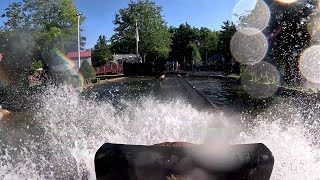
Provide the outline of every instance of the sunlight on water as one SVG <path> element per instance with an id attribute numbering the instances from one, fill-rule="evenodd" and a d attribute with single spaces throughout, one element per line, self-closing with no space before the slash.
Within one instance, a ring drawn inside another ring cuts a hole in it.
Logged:
<path id="1" fill-rule="evenodd" d="M 208 142 L 208 136 L 213 138 L 218 134 L 211 131 L 224 127 L 224 131 L 239 130 L 227 136 L 237 143 L 260 142 L 265 143 L 273 151 L 275 158 L 275 165 L 273 179 L 319 179 L 318 171 L 320 154 L 320 150 L 318 146 L 311 144 L 320 138 L 311 132 L 313 126 L 307 127 L 300 122 L 301 115 L 293 108 L 283 107 L 277 107 L 261 115 L 253 124 L 251 119 L 244 119 L 244 126 L 248 130 L 242 131 L 242 127 L 234 127 L 238 123 L 233 123 L 221 114 L 215 114 L 198 111 L 188 104 L 181 100 L 162 102 L 152 97 L 145 97 L 138 100 L 123 101 L 116 107 L 108 102 L 102 102 L 82 98 L 75 90 L 66 86 L 50 87 L 41 95 L 41 107 L 36 114 L 32 123 L 22 123 L 7 125 L 0 129 L 0 133 L 4 135 L 0 139 L 0 179 L 95 179 L 94 168 L 94 155 L 98 148 L 105 142 L 149 145 L 169 141 L 186 141 L 196 143 Z M 287 118 L 287 124 L 283 125 L 281 118 Z M 286 113 L 279 111 L 284 109 Z M 283 116 L 278 116 L 278 112 Z M 318 124 L 315 129 L 319 128 Z"/>

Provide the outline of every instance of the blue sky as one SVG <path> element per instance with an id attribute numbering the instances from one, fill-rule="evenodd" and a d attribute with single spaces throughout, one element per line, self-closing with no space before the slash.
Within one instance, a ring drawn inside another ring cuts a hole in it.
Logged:
<path id="1" fill-rule="evenodd" d="M 207 27 L 211 29 L 219 30 L 223 21 L 232 19 L 232 11 L 236 4 L 240 0 L 155 0 L 155 2 L 163 7 L 163 15 L 169 26 L 177 26 L 183 23 L 187 22 L 191 25 L 197 27 Z M 112 22 L 116 13 L 121 8 L 125 8 L 130 1 L 131 0 L 75 0 L 80 11 L 84 13 L 86 20 L 82 27 L 86 31 L 82 34 L 87 38 L 87 48 L 92 48 L 96 42 L 99 35 L 106 35 L 109 39 L 112 35 L 114 26 Z M 7 7 L 9 3 L 13 2 L 18 0 L 0 0 L 0 14 L 4 13 L 3 9 Z M 2 24 L 3 19 L 0 19 L 0 24 Z"/>

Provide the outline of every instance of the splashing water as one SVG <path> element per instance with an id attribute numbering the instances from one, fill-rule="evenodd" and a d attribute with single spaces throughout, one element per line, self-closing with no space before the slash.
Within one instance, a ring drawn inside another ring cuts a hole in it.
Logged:
<path id="1" fill-rule="evenodd" d="M 319 116 L 313 113 L 318 112 L 319 105 L 309 112 L 304 112 L 295 104 L 288 102 L 283 102 L 273 107 L 272 107 L 257 117 L 253 123 L 247 124 L 248 126 L 247 131 L 240 134 L 239 143 L 250 143 L 261 142 L 267 145 L 273 153 L 275 158 L 275 164 L 273 173 L 271 179 L 292 179 L 296 180 L 303 179 L 311 179 L 313 180 L 320 179 L 320 174 L 318 173 L 320 169 L 320 146 L 319 142 L 320 138 L 319 123 Z M 306 123 L 305 120 L 309 120 Z"/>
<path id="2" fill-rule="evenodd" d="M 67 86 L 60 87 L 49 87 L 41 96 L 41 107 L 29 122 L 16 122 L 11 125 L 6 125 L 0 128 L 1 137 L 0 142 L 0 179 L 95 179 L 94 168 L 94 154 L 101 145 L 106 142 L 136 144 L 152 144 L 170 141 L 186 141 L 194 143 L 202 143 L 206 141 L 208 128 L 214 128 L 215 122 L 220 121 L 230 130 L 234 124 L 229 122 L 227 117 L 221 117 L 214 113 L 200 112 L 182 100 L 160 101 L 153 97 L 144 97 L 138 100 L 122 101 L 123 106 L 120 110 L 111 104 L 113 103 L 82 98 L 74 89 Z M 320 166 L 320 148 L 315 142 L 319 141 L 317 121 L 307 127 L 301 120 L 302 116 L 295 107 L 289 108 L 283 105 L 262 113 L 254 122 L 243 118 L 243 123 L 246 128 L 232 137 L 232 143 L 246 143 L 261 142 L 266 144 L 273 151 L 275 158 L 275 166 L 272 179 L 319 179 L 320 175 L 316 173 Z M 286 109 L 286 113 L 276 113 Z M 286 120 L 284 125 L 282 118 Z"/>
<path id="3" fill-rule="evenodd" d="M 19 130 L 26 129 L 26 125 L 12 132 L 10 126 L 1 130 L 7 132 L 6 137 L 2 137 L 2 144 L 8 144 L 0 150 L 5 152 L 0 157 L 0 179 L 14 179 L 18 178 L 43 179 L 79 179 L 83 177 L 91 179 L 95 179 L 94 168 L 94 155 L 97 150 L 102 144 L 107 142 L 118 143 L 141 144 L 153 144 L 165 141 L 185 141 L 199 143 L 203 138 L 207 120 L 215 118 L 207 113 L 201 113 L 181 101 L 177 101 L 165 103 L 157 101 L 153 98 L 145 98 L 138 102 L 123 101 L 125 107 L 120 110 L 116 109 L 111 103 L 105 102 L 99 102 L 92 100 L 82 99 L 75 90 L 66 86 L 56 88 L 50 87 L 42 96 L 42 107 L 34 117 L 35 124 L 40 124 L 42 127 L 36 127 L 30 136 L 23 139 L 26 136 L 24 132 L 19 132 Z"/>

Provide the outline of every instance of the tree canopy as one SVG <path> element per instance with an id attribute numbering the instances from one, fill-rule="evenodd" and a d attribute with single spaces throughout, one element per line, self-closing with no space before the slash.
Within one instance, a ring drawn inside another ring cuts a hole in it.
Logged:
<path id="1" fill-rule="evenodd" d="M 218 38 L 218 32 L 209 29 L 204 27 L 200 28 L 191 27 L 188 23 L 184 23 L 186 24 L 181 24 L 178 28 L 170 27 L 169 31 L 172 35 L 172 42 L 171 46 L 170 59 L 180 62 L 185 67 L 190 67 L 193 62 L 195 54 L 192 54 L 192 52 L 197 52 L 196 61 L 205 60 L 213 56 L 217 52 Z"/>
<path id="2" fill-rule="evenodd" d="M 183 24 L 182 24 L 177 28 L 171 28 L 171 32 L 173 33 L 171 49 L 170 56 L 173 60 L 178 61 L 181 63 L 186 64 L 192 64 L 193 58 L 190 51 L 190 48 L 188 48 L 188 45 L 192 43 L 196 43 L 198 39 L 198 30 L 195 28 L 193 28 L 187 23 Z"/>
<path id="3" fill-rule="evenodd" d="M 54 58 L 53 49 L 57 48 L 64 52 L 76 50 L 77 44 L 77 18 L 76 14 L 78 13 L 74 0 L 50 0 L 46 1 L 40 0 L 23 0 L 20 2 L 13 2 L 5 9 L 7 20 L 4 24 L 4 31 L 7 41 L 4 46 L 4 62 L 8 67 L 9 72 L 18 71 L 18 74 L 28 71 L 28 68 L 32 62 L 42 61 L 44 63 L 50 65 L 54 64 Z M 82 38 L 82 45 L 84 45 L 84 38 Z M 81 18 L 81 24 L 85 19 Z"/>
<path id="4" fill-rule="evenodd" d="M 136 49 L 136 33 L 135 26 L 137 21 L 139 32 L 139 54 L 143 57 L 150 61 L 159 60 L 163 60 L 167 58 L 170 50 L 170 46 L 171 40 L 166 23 L 163 18 L 162 13 L 162 7 L 157 5 L 153 2 L 148 0 L 140 0 L 136 2 L 131 1 L 127 8 L 121 9 L 118 12 L 115 17 L 114 23 L 116 27 L 115 32 L 111 39 L 112 46 L 112 50 L 118 53 L 135 53 Z"/>
<path id="5" fill-rule="evenodd" d="M 241 71 L 240 70 L 240 68 L 239 63 L 235 62 L 232 56 L 230 48 L 230 43 L 233 36 L 236 32 L 237 30 L 235 24 L 229 21 L 225 21 L 222 26 L 221 28 L 222 30 L 220 31 L 218 45 L 218 51 L 224 59 L 223 66 L 224 66 L 223 69 L 224 69 L 226 73 L 237 72 Z"/>
<path id="6" fill-rule="evenodd" d="M 98 40 L 95 46 L 94 47 L 92 54 L 92 62 L 94 67 L 97 67 L 102 65 L 106 63 L 106 61 L 114 59 L 113 58 L 112 53 L 109 46 L 108 46 L 107 42 L 107 38 L 104 36 L 102 36 L 100 35 Z"/>
<path id="7" fill-rule="evenodd" d="M 208 59 L 208 58 L 213 56 L 216 52 L 217 54 L 218 40 L 218 32 L 210 30 L 210 29 L 203 27 L 199 30 L 200 35 L 199 40 L 199 45 L 201 57 L 203 60 Z"/>
<path id="8" fill-rule="evenodd" d="M 201 58 L 201 57 L 198 46 L 196 44 L 192 43 L 190 43 L 187 47 L 187 49 L 190 54 L 191 51 L 192 63 L 192 64 L 197 65 L 199 65 Z"/>
<path id="9" fill-rule="evenodd" d="M 221 27 L 222 30 L 220 32 L 218 44 L 218 50 L 224 58 L 229 59 L 233 58 L 230 50 L 230 43 L 233 36 L 236 32 L 237 31 L 236 27 L 233 23 L 229 21 L 225 21 Z"/>

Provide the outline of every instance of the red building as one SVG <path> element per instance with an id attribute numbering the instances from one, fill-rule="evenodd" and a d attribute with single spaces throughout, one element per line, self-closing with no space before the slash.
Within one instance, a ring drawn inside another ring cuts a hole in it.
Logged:
<path id="1" fill-rule="evenodd" d="M 89 62 L 90 65 L 92 65 L 91 54 L 91 50 L 87 50 L 85 51 L 81 51 L 80 54 L 80 62 L 82 65 L 82 63 L 85 59 L 88 63 Z M 78 65 L 78 52 L 68 52 L 67 57 L 74 62 L 74 63 Z"/>

